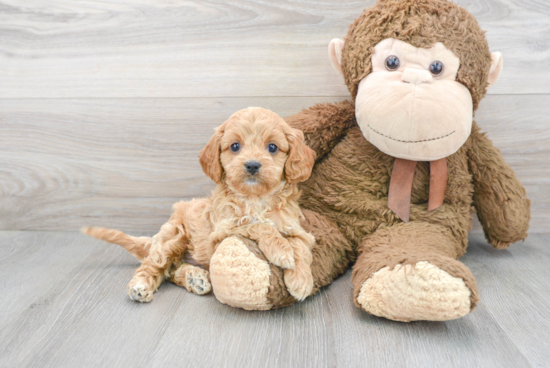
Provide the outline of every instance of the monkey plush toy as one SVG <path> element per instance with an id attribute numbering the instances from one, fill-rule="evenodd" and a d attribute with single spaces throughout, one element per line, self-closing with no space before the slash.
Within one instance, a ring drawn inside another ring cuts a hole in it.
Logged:
<path id="1" fill-rule="evenodd" d="M 317 105 L 287 119 L 292 126 L 302 130 L 310 147 L 316 151 L 317 159 L 311 178 L 303 184 L 301 204 L 305 211 L 304 227 L 316 237 L 312 268 L 316 291 L 342 273 L 350 262 L 355 261 L 352 274 L 353 300 L 357 306 L 368 313 L 399 321 L 456 319 L 469 313 L 479 301 L 476 282 L 470 270 L 458 260 L 466 251 L 474 206 L 489 243 L 500 249 L 525 238 L 530 217 L 530 203 L 522 186 L 500 153 L 473 120 L 474 113 L 489 87 L 497 81 L 503 65 L 501 53 L 490 53 L 484 34 L 474 17 L 466 10 L 447 0 L 381 0 L 353 22 L 344 40 L 335 39 L 328 45 L 331 64 L 344 78 L 352 99 L 341 103 Z M 284 286 L 281 270 L 267 263 L 255 244 L 245 239 L 229 238 L 222 243 L 213 257 L 210 268 L 214 293 L 223 303 L 248 309 L 267 309 L 285 306 L 295 302 Z"/>

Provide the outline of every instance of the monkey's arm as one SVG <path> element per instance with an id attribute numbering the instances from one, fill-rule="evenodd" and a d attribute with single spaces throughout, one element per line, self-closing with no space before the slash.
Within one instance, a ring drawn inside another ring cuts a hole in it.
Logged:
<path id="1" fill-rule="evenodd" d="M 315 105 L 285 119 L 291 127 L 301 130 L 304 133 L 306 144 L 316 152 L 316 161 L 321 158 L 332 149 L 349 128 L 356 125 L 354 104 L 350 101 L 345 101 L 338 103 L 328 103 Z"/>
<path id="2" fill-rule="evenodd" d="M 474 186 L 474 204 L 480 221 L 483 227 L 486 238 L 494 247 L 501 249 L 508 247 L 510 244 L 526 238 L 530 217 L 530 201 L 526 196 L 526 192 L 514 172 L 506 163 L 500 152 L 474 122 L 471 135 L 471 146 L 469 150 L 469 156 L 470 170 L 473 176 Z"/>

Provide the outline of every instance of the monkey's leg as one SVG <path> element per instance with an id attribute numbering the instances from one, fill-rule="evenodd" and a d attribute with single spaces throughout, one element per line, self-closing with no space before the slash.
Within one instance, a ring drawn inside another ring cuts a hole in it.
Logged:
<path id="1" fill-rule="evenodd" d="M 421 320 L 442 321 L 458 318 L 470 312 L 478 302 L 478 294 L 475 280 L 469 269 L 455 258 L 462 254 L 461 247 L 446 227 L 423 222 L 409 222 L 379 229 L 363 241 L 358 250 L 360 254 L 354 267 L 352 279 L 355 304 L 369 313 L 397 321 L 408 321 Z"/>
<path id="2" fill-rule="evenodd" d="M 190 292 L 192 292 L 198 295 L 203 295 L 209 293 L 211 290 L 209 272 L 199 267 L 186 263 L 184 263 L 170 272 L 170 281 L 179 286 L 186 288 Z"/>
<path id="3" fill-rule="evenodd" d="M 153 294 L 157 289 L 168 274 L 170 267 L 177 258 L 181 257 L 187 248 L 188 240 L 184 235 L 184 231 L 181 225 L 175 226 L 173 221 L 163 225 L 160 232 L 153 237 L 153 243 L 150 249 L 149 254 L 144 260 L 142 264 L 136 271 L 134 276 L 127 287 L 127 292 L 131 299 L 141 302 L 150 302 L 153 298 Z"/>
<path id="4" fill-rule="evenodd" d="M 210 263 L 210 274 L 213 292 L 219 301 L 230 306 L 251 310 L 264 310 L 285 307 L 296 302 L 295 298 L 290 295 L 284 282 L 283 269 L 269 263 L 255 242 L 245 238 L 232 236 L 226 239 L 218 246 Z M 301 224 L 305 231 L 312 233 L 317 240 L 311 250 L 312 256 L 311 270 L 313 278 L 313 288 L 310 294 L 314 294 L 322 287 L 329 284 L 346 270 L 348 265 L 354 254 L 352 246 L 333 221 L 317 213 L 310 211 L 303 211 L 305 219 Z"/>

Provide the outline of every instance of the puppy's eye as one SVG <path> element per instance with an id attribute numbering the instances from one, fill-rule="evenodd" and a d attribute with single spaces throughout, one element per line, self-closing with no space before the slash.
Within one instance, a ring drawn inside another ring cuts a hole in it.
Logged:
<path id="1" fill-rule="evenodd" d="M 277 152 L 278 151 L 278 147 L 274 144 L 272 143 L 268 145 L 268 151 L 273 154 Z"/>
<path id="2" fill-rule="evenodd" d="M 240 149 L 240 144 L 236 142 L 232 144 L 231 143 L 230 150 L 233 152 L 238 152 Z"/>
<path id="3" fill-rule="evenodd" d="M 443 63 L 439 61 L 435 61 L 430 65 L 429 69 L 432 75 L 436 76 L 440 75 L 443 71 L 444 67 Z"/>
<path id="4" fill-rule="evenodd" d="M 398 69 L 400 65 L 400 61 L 398 57 L 391 55 L 393 56 L 389 56 L 385 61 L 385 63 L 386 69 L 388 69 L 390 71 L 394 71 Z"/>

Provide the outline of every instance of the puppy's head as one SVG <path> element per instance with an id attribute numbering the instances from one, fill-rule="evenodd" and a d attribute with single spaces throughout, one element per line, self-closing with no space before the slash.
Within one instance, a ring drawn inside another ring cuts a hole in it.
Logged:
<path id="1" fill-rule="evenodd" d="M 218 128 L 206 146 L 200 153 L 200 162 L 204 172 L 218 184 L 223 181 L 239 193 L 260 195 L 268 192 L 279 184 L 283 180 L 292 183 L 302 182 L 309 178 L 314 162 L 314 151 L 305 145 L 303 133 L 290 127 L 281 117 L 269 110 L 261 108 L 248 108 L 235 113 L 223 124 Z"/>

